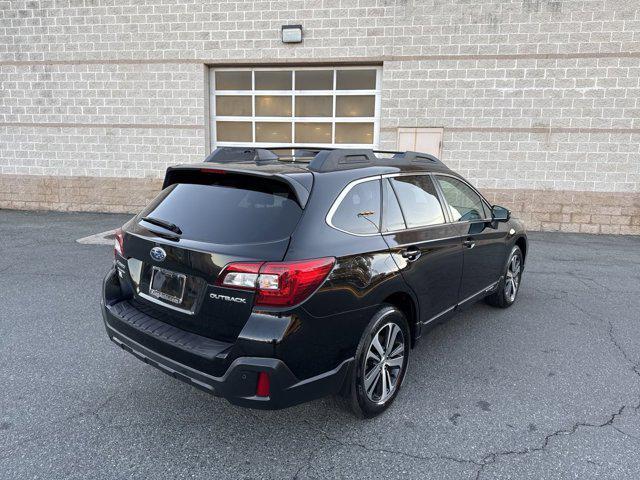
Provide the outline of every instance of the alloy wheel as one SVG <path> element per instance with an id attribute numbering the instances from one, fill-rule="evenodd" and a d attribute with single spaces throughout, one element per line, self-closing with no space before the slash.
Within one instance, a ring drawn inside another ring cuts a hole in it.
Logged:
<path id="1" fill-rule="evenodd" d="M 519 286 L 520 282 L 521 268 L 521 264 L 520 255 L 514 254 L 511 258 L 507 268 L 505 284 L 504 291 L 505 289 L 505 296 L 509 302 L 514 302 Z"/>
<path id="2" fill-rule="evenodd" d="M 404 364 L 404 346 L 405 342 L 403 333 L 400 327 L 394 323 L 387 323 L 378 330 L 373 337 L 368 349 L 364 362 L 364 385 L 367 397 L 374 403 L 383 404 L 392 396 L 399 385 Z"/>

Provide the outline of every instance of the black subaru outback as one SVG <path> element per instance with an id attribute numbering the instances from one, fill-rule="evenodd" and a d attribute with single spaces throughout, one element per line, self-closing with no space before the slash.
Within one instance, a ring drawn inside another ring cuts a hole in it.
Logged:
<path id="1" fill-rule="evenodd" d="M 202 163 L 168 168 L 162 190 L 150 205 L 116 232 L 114 265 L 104 280 L 102 310 L 108 336 L 123 349 L 172 376 L 239 405 L 258 408 L 282 408 L 330 394 L 340 395 L 360 416 L 373 416 L 383 411 L 395 400 L 403 380 L 412 348 L 423 333 L 464 306 L 483 298 L 493 306 L 508 307 L 516 300 L 527 252 L 527 238 L 522 226 L 505 208 L 490 205 L 471 185 L 430 154 L 346 149 L 268 149 L 218 148 Z"/>

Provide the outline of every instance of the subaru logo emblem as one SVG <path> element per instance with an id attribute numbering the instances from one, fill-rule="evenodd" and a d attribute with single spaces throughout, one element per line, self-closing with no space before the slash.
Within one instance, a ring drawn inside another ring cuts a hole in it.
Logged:
<path id="1" fill-rule="evenodd" d="M 155 247 L 150 250 L 150 255 L 152 259 L 159 262 L 163 261 L 166 257 L 166 253 L 164 249 L 160 247 Z"/>

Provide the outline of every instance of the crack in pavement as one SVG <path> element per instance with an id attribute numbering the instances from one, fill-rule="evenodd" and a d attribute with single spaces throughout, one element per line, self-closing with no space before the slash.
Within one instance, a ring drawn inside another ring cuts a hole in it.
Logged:
<path id="1" fill-rule="evenodd" d="M 532 453 L 545 451 L 550 444 L 551 440 L 560 436 L 570 436 L 574 434 L 581 428 L 602 428 L 612 426 L 616 418 L 620 416 L 627 407 L 623 405 L 618 411 L 613 413 L 605 422 L 598 424 L 583 422 L 577 423 L 568 428 L 558 430 L 550 434 L 546 435 L 541 445 L 534 447 L 529 447 L 519 450 L 508 450 L 489 453 L 481 460 L 481 464 L 476 473 L 475 480 L 479 480 L 486 467 L 495 464 L 499 458 L 513 456 L 520 456 Z"/>
<path id="2" fill-rule="evenodd" d="M 500 458 L 525 455 L 532 453 L 545 451 L 549 446 L 552 440 L 557 437 L 574 435 L 580 428 L 605 428 L 610 426 L 620 433 L 638 441 L 640 439 L 614 426 L 613 422 L 629 407 L 640 411 L 640 400 L 637 405 L 631 406 L 624 405 L 610 415 L 607 420 L 601 423 L 590 423 L 585 421 L 576 423 L 570 427 L 557 430 L 545 436 L 541 445 L 515 450 L 507 450 L 489 453 L 479 460 L 469 459 L 444 455 L 434 455 L 428 456 L 413 454 L 400 450 L 380 448 L 374 448 L 361 443 L 344 441 L 330 435 L 326 431 L 309 426 L 323 435 L 327 439 L 339 445 L 346 447 L 357 447 L 369 451 L 390 453 L 420 460 L 433 461 L 443 460 L 477 466 L 475 480 L 479 479 L 487 467 L 496 463 Z M 612 321 L 608 319 L 604 319 L 566 298 L 561 298 L 579 311 L 607 328 L 607 334 L 611 343 L 619 352 L 625 361 L 630 365 L 633 372 L 640 377 L 640 362 L 635 362 L 618 341 L 615 335 L 615 327 Z M 593 285 L 589 285 L 577 276 L 572 276 L 589 289 Z M 412 379 L 417 384 L 421 383 L 416 379 Z M 590 279 L 596 285 L 601 286 L 596 282 Z"/>
<path id="3" fill-rule="evenodd" d="M 294 477 L 293 475 L 292 480 L 298 480 L 301 478 L 300 476 L 303 470 L 308 471 L 311 467 L 311 465 L 317 455 L 324 449 L 322 445 L 316 449 L 311 449 L 307 458 L 300 466 L 295 472 Z"/>
<path id="4" fill-rule="evenodd" d="M 605 428 L 610 426 L 622 434 L 639 441 L 640 439 L 619 429 L 612 424 L 628 407 L 625 404 L 601 423 L 577 422 L 570 427 L 557 430 L 545 436 L 541 444 L 537 446 L 528 447 L 518 450 L 506 450 L 488 453 L 479 460 L 470 459 L 441 454 L 431 455 L 419 455 L 400 450 L 388 448 L 374 448 L 362 443 L 342 440 L 331 435 L 321 428 L 317 428 L 306 422 L 311 429 L 321 434 L 325 439 L 343 447 L 355 447 L 371 452 L 392 454 L 423 461 L 448 461 L 477 467 L 475 472 L 474 479 L 479 480 L 487 467 L 496 464 L 499 459 L 512 456 L 521 456 L 544 451 L 548 448 L 554 438 L 562 436 L 570 436 L 576 433 L 580 428 Z M 314 455 L 310 455 L 307 464 L 299 469 L 293 478 L 297 479 L 304 468 L 309 468 Z M 632 408 L 640 409 L 640 403 Z"/>
<path id="5" fill-rule="evenodd" d="M 401 450 L 377 447 L 379 448 L 371 447 L 363 443 L 352 441 L 345 441 L 331 435 L 324 430 L 313 426 L 307 421 L 304 422 L 313 430 L 321 434 L 326 439 L 344 447 L 353 447 L 360 448 L 366 451 L 381 453 L 388 453 L 414 459 L 428 461 L 436 461 L 440 460 L 449 461 L 461 464 L 480 466 L 480 462 L 474 460 L 457 457 L 449 455 L 440 454 L 432 455 L 422 455 L 406 452 Z"/>
<path id="6" fill-rule="evenodd" d="M 614 333 L 615 327 L 613 323 L 610 319 L 605 319 L 593 312 L 587 310 L 578 304 L 572 301 L 567 298 L 566 301 L 568 303 L 576 309 L 584 314 L 588 317 L 607 327 L 608 327 L 607 332 L 610 341 L 620 353 L 624 359 L 630 366 L 631 370 L 638 376 L 640 377 L 640 361 L 634 361 L 618 341 Z"/>
<path id="7" fill-rule="evenodd" d="M 625 436 L 634 440 L 640 442 L 640 437 L 634 435 L 629 433 L 614 425 L 611 425 L 613 429 L 617 431 Z"/>
<path id="8" fill-rule="evenodd" d="M 65 425 L 70 421 L 87 416 L 90 416 L 94 417 L 100 426 L 105 427 L 104 423 L 98 413 L 107 406 L 112 401 L 119 395 L 115 393 L 106 398 L 106 399 L 95 407 L 82 410 L 61 418 L 54 420 L 44 427 L 53 427 L 52 429 L 29 436 L 14 443 L 1 448 L 0 453 L 6 453 L 11 451 L 26 444 L 46 438 L 54 434 L 59 431 L 59 424 Z M 8 458 L 12 454 L 0 456 L 0 460 Z"/>
<path id="9" fill-rule="evenodd" d="M 558 430 L 546 436 L 540 446 L 524 448 L 520 450 L 508 450 L 490 453 L 481 459 L 480 465 L 476 472 L 475 480 L 479 480 L 486 467 L 495 464 L 499 458 L 526 455 L 530 453 L 541 452 L 545 451 L 549 445 L 552 439 L 564 435 L 569 436 L 574 434 L 581 428 L 600 428 L 611 427 L 615 430 L 624 435 L 640 442 L 640 438 L 633 435 L 629 434 L 613 424 L 617 417 L 621 416 L 623 412 L 629 406 L 623 405 L 619 410 L 613 413 L 605 422 L 598 424 L 583 422 L 576 423 L 570 427 Z M 629 365 L 633 373 L 640 377 L 640 361 L 635 362 L 618 341 L 615 335 L 615 327 L 613 323 L 610 319 L 604 319 L 592 312 L 587 310 L 580 305 L 572 301 L 568 298 L 563 298 L 567 303 L 588 317 L 606 327 L 610 343 L 612 343 Z M 640 409 L 640 401 L 631 408 L 637 411 Z M 575 278 L 586 286 L 583 280 L 577 276 L 572 276 Z"/>
<path id="10" fill-rule="evenodd" d="M 381 451 L 392 453 L 397 453 L 414 458 L 428 460 L 444 459 L 478 465 L 474 479 L 478 480 L 487 467 L 497 462 L 500 458 L 517 455 L 525 455 L 546 450 L 553 438 L 565 435 L 573 435 L 581 428 L 604 428 L 610 426 L 620 433 L 638 441 L 640 438 L 630 434 L 613 425 L 614 420 L 621 415 L 628 406 L 623 405 L 604 422 L 599 424 L 595 423 L 579 422 L 568 428 L 563 428 L 545 436 L 541 445 L 532 447 L 527 447 L 520 450 L 507 450 L 489 453 L 479 461 L 443 456 L 436 456 L 426 457 L 385 449 L 373 449 L 359 443 L 346 443 L 330 437 L 334 441 L 347 445 L 358 446 L 366 450 Z M 556 298 L 565 301 L 585 315 L 607 328 L 607 334 L 611 343 L 619 352 L 623 358 L 630 366 L 632 371 L 640 377 L 640 362 L 635 362 L 618 341 L 616 337 L 614 323 L 609 319 L 604 319 L 594 313 L 587 310 L 567 298 Z M 571 276 L 589 289 L 593 285 L 589 285 L 577 275 Z M 631 407 L 636 410 L 640 410 L 640 400 L 637 405 Z M 596 285 L 601 286 L 598 282 L 588 277 Z M 420 383 L 415 379 L 415 383 Z"/>

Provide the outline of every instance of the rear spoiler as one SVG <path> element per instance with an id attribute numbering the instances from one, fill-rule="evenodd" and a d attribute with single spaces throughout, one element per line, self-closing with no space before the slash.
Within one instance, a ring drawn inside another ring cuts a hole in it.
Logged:
<path id="1" fill-rule="evenodd" d="M 181 173 L 191 173 L 202 172 L 203 174 L 210 173 L 219 173 L 221 174 L 230 173 L 268 179 L 281 182 L 288 186 L 294 193 L 299 204 L 304 209 L 309 199 L 311 185 L 306 185 L 294 178 L 295 174 L 285 175 L 284 174 L 230 167 L 218 164 L 212 165 L 200 164 L 198 165 L 181 165 L 168 167 L 166 171 L 162 189 L 167 188 L 169 186 L 180 182 Z"/>

